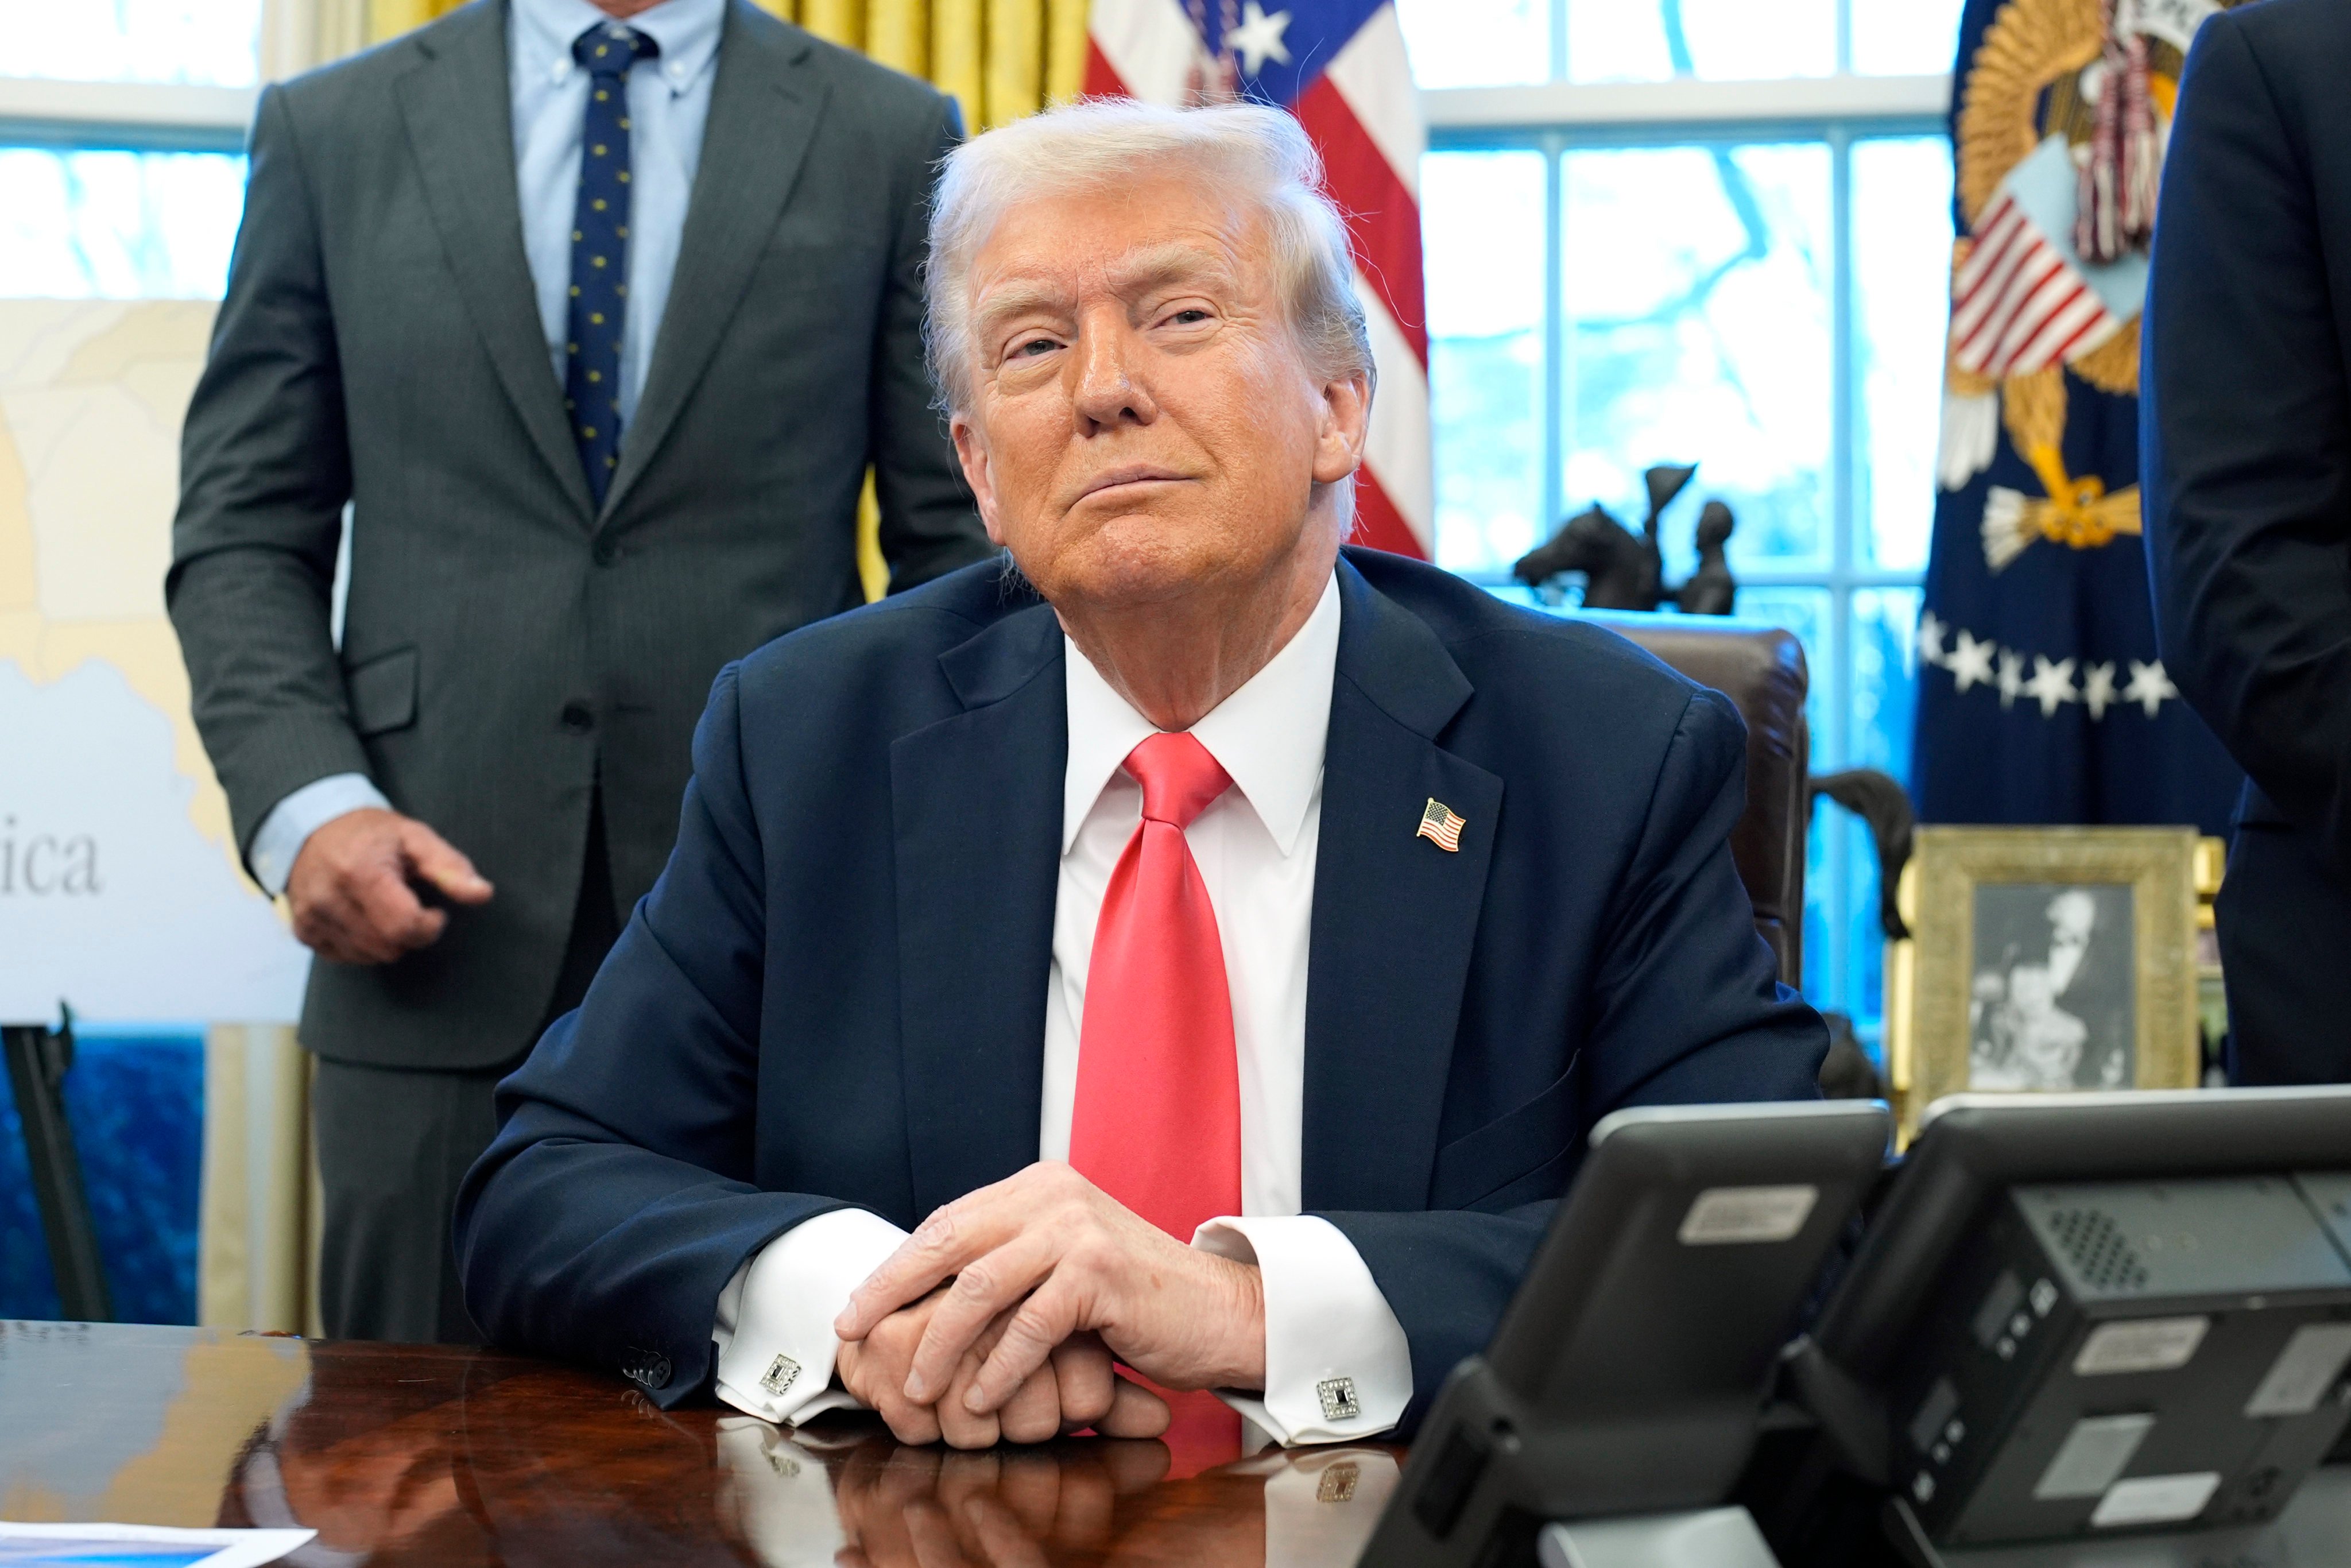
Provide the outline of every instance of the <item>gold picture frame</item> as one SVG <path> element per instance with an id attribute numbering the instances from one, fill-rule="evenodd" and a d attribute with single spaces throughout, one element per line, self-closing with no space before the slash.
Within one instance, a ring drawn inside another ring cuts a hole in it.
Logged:
<path id="1" fill-rule="evenodd" d="M 1912 939 L 1887 945 L 1886 1031 L 1887 1082 L 1906 1145 L 1926 1105 L 1961 1091 L 2058 1092 L 2085 1089 L 2195 1087 L 2201 1080 L 2197 951 L 2198 833 L 2193 828 L 1981 827 L 1920 827 L 1896 898 Z"/>

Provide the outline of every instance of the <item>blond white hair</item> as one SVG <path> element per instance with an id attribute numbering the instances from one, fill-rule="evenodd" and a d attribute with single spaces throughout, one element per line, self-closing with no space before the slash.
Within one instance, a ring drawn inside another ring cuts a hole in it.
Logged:
<path id="1" fill-rule="evenodd" d="M 1251 203 L 1266 221 L 1280 297 L 1307 365 L 1320 381 L 1376 377 L 1363 308 L 1355 292 L 1345 223 L 1323 190 L 1321 159 L 1298 121 L 1279 109 L 1237 102 L 1180 110 L 1123 98 L 1080 100 L 1011 122 L 964 142 L 946 157 L 931 212 L 925 342 L 933 377 L 947 413 L 961 412 L 968 398 L 974 362 L 967 277 L 974 259 L 1002 214 L 1022 201 L 1114 187 L 1154 165 L 1174 164 L 1197 175 L 1221 193 Z"/>

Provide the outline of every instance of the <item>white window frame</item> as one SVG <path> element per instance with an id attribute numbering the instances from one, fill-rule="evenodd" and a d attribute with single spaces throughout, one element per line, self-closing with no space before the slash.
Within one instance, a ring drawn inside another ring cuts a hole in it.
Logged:
<path id="1" fill-rule="evenodd" d="M 260 87 L 225 87 L 114 79 L 89 80 L 0 76 L 0 145 L 112 151 L 243 152 Z M 367 0 L 264 0 L 256 45 L 259 79 L 270 83 L 355 50 L 365 43 Z M 80 4 L 89 0 L 50 0 L 54 3 Z"/>
<path id="2" fill-rule="evenodd" d="M 111 81 L 84 81 L 0 77 L 0 144 L 142 151 L 241 152 L 258 94 L 258 89 Z"/>

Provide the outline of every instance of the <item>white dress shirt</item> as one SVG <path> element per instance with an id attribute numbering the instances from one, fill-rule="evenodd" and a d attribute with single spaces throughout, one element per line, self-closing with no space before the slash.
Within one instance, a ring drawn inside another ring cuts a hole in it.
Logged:
<path id="1" fill-rule="evenodd" d="M 654 39 L 661 55 L 631 71 L 628 85 L 632 193 L 628 259 L 629 295 L 619 372 L 623 444 L 642 392 L 678 259 L 683 231 L 705 127 L 726 0 L 664 0 L 625 24 Z M 513 0 L 508 16 L 509 89 L 522 235 L 556 389 L 564 383 L 571 242 L 590 78 L 570 52 L 578 36 L 611 19 L 588 0 Z M 310 833 L 340 815 L 365 807 L 389 809 L 389 802 L 364 774 L 346 773 L 323 778 L 291 792 L 273 807 L 255 834 L 249 860 L 263 888 L 274 896 L 283 892 L 294 862 Z"/>
<path id="2" fill-rule="evenodd" d="M 1259 1266 L 1266 1313 L 1265 1396 L 1223 1397 L 1280 1443 L 1358 1440 L 1393 1427 L 1412 1394 L 1408 1342 L 1360 1256 L 1335 1226 L 1300 1214 L 1308 962 L 1326 737 L 1342 619 L 1335 576 L 1304 626 L 1254 677 L 1190 730 L 1235 782 L 1185 831 L 1217 917 L 1232 1003 L 1241 1120 L 1241 1215 L 1207 1221 L 1192 1245 Z M 1084 997 L 1096 925 L 1110 875 L 1140 819 L 1141 789 L 1120 765 L 1155 730 L 1071 644 L 1065 649 L 1068 737 L 1062 839 L 1046 1012 L 1039 1158 L 1066 1159 L 1074 1104 Z M 737 1271 L 720 1299 L 716 1329 L 719 1397 L 751 1415 L 794 1421 L 855 1402 L 830 1385 L 837 1343 L 829 1326 L 852 1290 L 903 1241 L 905 1232 L 864 1210 L 839 1210 L 808 1221 L 770 1243 Z"/>

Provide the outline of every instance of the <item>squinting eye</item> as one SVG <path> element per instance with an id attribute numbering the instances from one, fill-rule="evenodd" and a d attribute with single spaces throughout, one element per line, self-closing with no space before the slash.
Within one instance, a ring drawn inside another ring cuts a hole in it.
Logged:
<path id="1" fill-rule="evenodd" d="M 1204 309 L 1195 308 L 1178 311 L 1169 318 L 1171 324 L 1190 324 L 1209 319 L 1208 313 Z"/>
<path id="2" fill-rule="evenodd" d="M 1037 338 L 1019 344 L 1012 351 L 1013 357 L 1031 357 L 1035 354 L 1052 350 L 1059 346 L 1052 339 Z"/>

